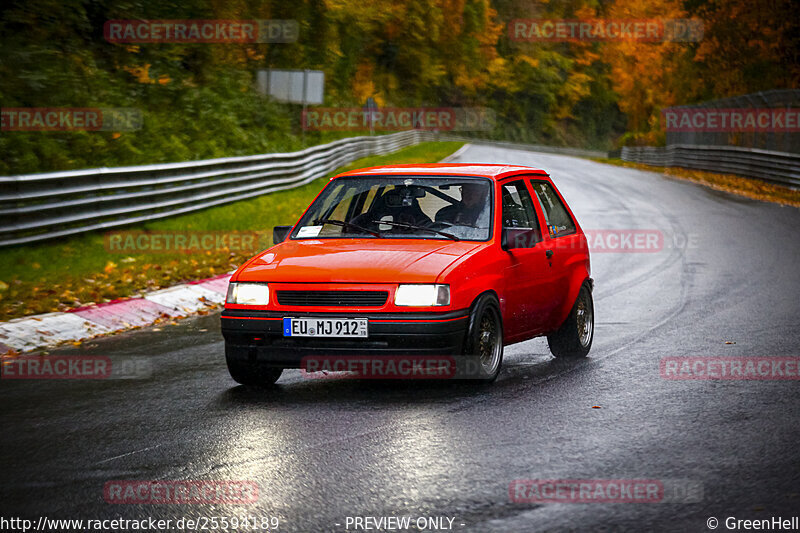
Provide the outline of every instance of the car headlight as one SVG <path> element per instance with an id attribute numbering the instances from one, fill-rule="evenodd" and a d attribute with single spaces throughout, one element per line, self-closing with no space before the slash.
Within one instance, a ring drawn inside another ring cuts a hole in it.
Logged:
<path id="1" fill-rule="evenodd" d="M 229 283 L 226 301 L 227 303 L 249 305 L 267 305 L 269 301 L 269 292 L 268 285 L 264 283 Z"/>
<path id="2" fill-rule="evenodd" d="M 444 306 L 450 304 L 450 292 L 449 285 L 429 284 L 400 284 L 395 294 L 395 305 L 400 306 L 417 306 L 421 307 L 434 306 Z"/>

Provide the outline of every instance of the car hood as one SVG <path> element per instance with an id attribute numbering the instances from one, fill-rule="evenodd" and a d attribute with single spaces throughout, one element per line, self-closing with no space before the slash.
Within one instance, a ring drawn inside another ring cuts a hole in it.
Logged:
<path id="1" fill-rule="evenodd" d="M 478 247 L 480 243 L 462 241 L 371 239 L 337 239 L 325 240 L 307 239 L 286 241 L 269 249 L 245 264 L 235 277 L 235 281 L 295 282 L 394 283 L 433 282 L 446 267 Z"/>

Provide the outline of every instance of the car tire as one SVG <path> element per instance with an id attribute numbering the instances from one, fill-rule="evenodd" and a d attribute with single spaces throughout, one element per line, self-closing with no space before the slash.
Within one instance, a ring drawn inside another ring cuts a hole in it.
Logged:
<path id="1" fill-rule="evenodd" d="M 574 304 L 566 320 L 557 331 L 547 336 L 550 351 L 557 358 L 583 358 L 589 353 L 593 340 L 594 324 L 594 313 L 592 293 L 585 283 L 581 288 Z"/>
<path id="2" fill-rule="evenodd" d="M 476 379 L 481 382 L 488 383 L 493 382 L 498 376 L 502 366 L 503 352 L 503 323 L 497 298 L 491 294 L 484 294 L 475 301 L 470 312 L 468 329 L 464 349 L 467 376 L 461 376 L 470 379 Z"/>
<path id="3" fill-rule="evenodd" d="M 254 361 L 249 361 L 245 351 L 226 347 L 226 361 L 229 372 L 234 381 L 246 386 L 259 387 L 267 387 L 275 384 L 282 374 L 283 368 L 267 366 Z"/>

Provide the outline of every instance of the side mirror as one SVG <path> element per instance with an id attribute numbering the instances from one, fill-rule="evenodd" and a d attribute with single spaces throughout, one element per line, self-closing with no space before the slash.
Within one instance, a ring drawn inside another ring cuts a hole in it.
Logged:
<path id="1" fill-rule="evenodd" d="M 273 244 L 277 244 L 284 241 L 288 236 L 293 226 L 275 226 L 273 229 Z"/>
<path id="2" fill-rule="evenodd" d="M 533 228 L 524 228 L 504 227 L 502 230 L 500 244 L 502 249 L 506 251 L 513 249 L 526 248 L 534 248 L 537 243 L 541 241 L 541 237 L 537 229 Z"/>

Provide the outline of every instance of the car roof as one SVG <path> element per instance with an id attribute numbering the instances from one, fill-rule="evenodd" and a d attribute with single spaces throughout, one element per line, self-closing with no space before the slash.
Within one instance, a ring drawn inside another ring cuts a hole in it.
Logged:
<path id="1" fill-rule="evenodd" d="M 546 171 L 532 167 L 515 165 L 495 164 L 461 163 L 445 163 L 443 164 L 410 164 L 377 166 L 353 170 L 338 175 L 335 177 L 349 176 L 402 175 L 416 175 L 479 176 L 498 180 L 511 175 L 522 174 L 533 174 L 543 176 L 548 176 Z"/>

